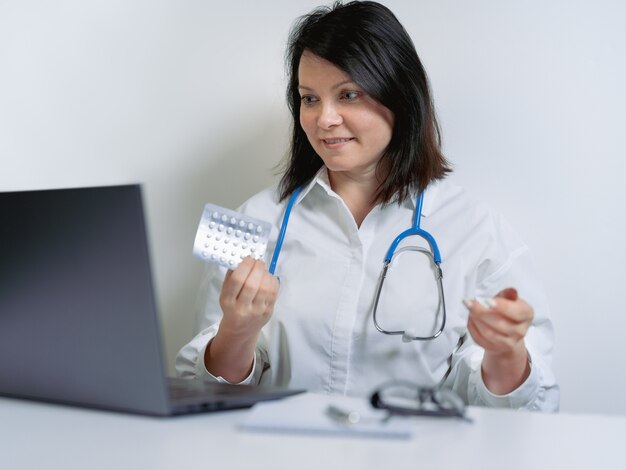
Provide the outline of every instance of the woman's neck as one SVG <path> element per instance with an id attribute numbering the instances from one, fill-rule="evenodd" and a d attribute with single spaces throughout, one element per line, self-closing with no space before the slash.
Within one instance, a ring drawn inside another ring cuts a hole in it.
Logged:
<path id="1" fill-rule="evenodd" d="M 375 197 L 379 184 L 374 174 L 363 177 L 355 177 L 344 172 L 334 172 L 328 171 L 329 182 L 333 191 L 339 195 L 351 212 L 358 227 L 360 227 L 363 221 L 366 217 L 376 205 Z"/>

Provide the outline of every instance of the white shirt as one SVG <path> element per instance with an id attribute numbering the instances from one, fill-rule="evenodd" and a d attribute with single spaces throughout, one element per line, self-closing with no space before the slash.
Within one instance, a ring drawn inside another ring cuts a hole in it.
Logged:
<path id="1" fill-rule="evenodd" d="M 415 200 L 375 207 L 358 228 L 347 206 L 330 187 L 326 171 L 323 167 L 313 181 L 304 188 L 293 208 L 275 273 L 280 279 L 280 289 L 272 318 L 263 329 L 257 345 L 252 373 L 243 383 L 265 383 L 331 394 L 366 396 L 384 382 L 395 379 L 405 379 L 424 385 L 435 385 L 443 379 L 451 364 L 451 370 L 443 385 L 456 390 L 468 404 L 556 411 L 559 405 L 559 389 L 551 368 L 553 333 L 546 298 L 535 274 L 528 248 L 501 217 L 482 205 L 472 202 L 463 190 L 445 180 L 431 183 L 425 192 L 420 227 L 433 236 L 441 253 L 447 322 L 444 332 L 435 340 L 403 342 L 400 336 L 388 336 L 377 331 L 372 320 L 374 297 L 385 255 L 392 241 L 412 224 Z M 525 339 L 531 362 L 531 374 L 519 388 L 506 395 L 495 396 L 484 385 L 481 374 L 482 348 L 475 344 L 467 331 L 468 311 L 461 300 L 493 296 L 506 287 L 514 287 L 534 309 L 535 317 Z M 431 264 L 424 255 L 414 251 L 403 254 L 392 264 L 382 292 L 377 315 L 379 323 L 387 330 L 413 329 L 418 336 L 434 333 L 441 318 L 438 314 L 438 291 Z M 179 376 L 225 381 L 207 372 L 203 360 L 206 347 L 218 330 L 221 317 L 219 297 L 225 269 L 208 264 L 200 291 L 199 333 L 178 353 L 176 366 Z M 253 196 L 238 210 L 273 224 L 268 251 L 271 258 L 287 201 L 278 202 L 276 187 L 271 187 Z M 422 238 L 410 237 L 399 246 L 429 246 Z M 464 344 L 457 349 L 458 340 L 464 335 Z"/>

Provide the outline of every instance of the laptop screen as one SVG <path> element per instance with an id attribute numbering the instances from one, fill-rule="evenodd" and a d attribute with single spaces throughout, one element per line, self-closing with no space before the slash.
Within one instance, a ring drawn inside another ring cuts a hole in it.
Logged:
<path id="1" fill-rule="evenodd" d="M 136 185 L 115 186 L 0 193 L 0 394 L 106 408 L 161 414 L 166 412 L 167 398 L 160 345 L 161 340 L 155 307 L 140 186 Z"/>

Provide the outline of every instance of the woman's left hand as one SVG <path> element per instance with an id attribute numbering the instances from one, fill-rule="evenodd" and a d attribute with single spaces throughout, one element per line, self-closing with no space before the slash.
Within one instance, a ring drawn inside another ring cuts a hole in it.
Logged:
<path id="1" fill-rule="evenodd" d="M 468 329 L 475 342 L 485 349 L 482 366 L 483 381 L 491 392 L 500 395 L 511 392 L 524 382 L 530 373 L 530 368 L 524 339 L 532 322 L 534 314 L 532 307 L 519 297 L 515 288 L 506 288 L 494 297 L 486 300 L 486 306 L 475 300 L 464 302 L 469 310 Z"/>

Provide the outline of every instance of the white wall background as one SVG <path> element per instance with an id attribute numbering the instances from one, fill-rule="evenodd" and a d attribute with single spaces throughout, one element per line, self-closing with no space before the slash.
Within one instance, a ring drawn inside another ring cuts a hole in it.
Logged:
<path id="1" fill-rule="evenodd" d="M 193 334 L 195 293 L 202 265 L 190 253 L 199 216 L 205 201 L 233 207 L 274 180 L 273 168 L 286 151 L 289 121 L 284 99 L 283 52 L 291 21 L 319 3 L 311 0 L 273 0 L 244 2 L 117 0 L 0 0 L 0 191 L 140 182 L 144 184 L 157 288 L 170 372 L 176 352 Z M 555 367 L 562 386 L 562 411 L 626 413 L 623 340 L 626 329 L 626 249 L 624 244 L 626 153 L 623 128 L 626 121 L 626 3 L 621 0 L 441 1 L 385 0 L 412 36 L 431 78 L 442 126 L 446 153 L 456 166 L 455 179 L 507 216 L 533 249 L 550 298 L 557 332 Z"/>

